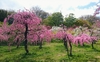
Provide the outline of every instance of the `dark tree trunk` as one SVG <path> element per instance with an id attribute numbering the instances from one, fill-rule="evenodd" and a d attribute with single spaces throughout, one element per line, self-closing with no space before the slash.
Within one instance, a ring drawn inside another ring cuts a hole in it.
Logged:
<path id="1" fill-rule="evenodd" d="M 19 48 L 19 39 L 18 37 L 16 43 L 17 41 L 17 47 L 15 48 Z"/>
<path id="2" fill-rule="evenodd" d="M 39 44 L 39 49 L 42 49 L 42 41 L 40 41 Z"/>
<path id="3" fill-rule="evenodd" d="M 63 38 L 65 49 L 66 47 L 67 55 L 69 56 L 68 44 L 67 43 L 66 37 L 64 38 Z"/>
<path id="4" fill-rule="evenodd" d="M 39 42 L 38 40 L 39 45 L 39 49 L 42 49 L 42 40 L 40 40 L 40 36 L 38 34 L 38 36 Z"/>
<path id="5" fill-rule="evenodd" d="M 94 42 L 92 42 L 91 46 L 92 44 L 92 49 L 94 49 L 94 45 L 93 47 Z"/>
<path id="6" fill-rule="evenodd" d="M 72 56 L 72 45 L 70 40 L 69 42 L 70 50 L 70 54 L 68 55 Z"/>
<path id="7" fill-rule="evenodd" d="M 26 29 L 24 34 L 25 38 L 24 45 L 26 53 L 29 53 L 27 43 L 27 38 L 28 30 L 28 26 L 29 25 L 25 24 L 25 29 Z"/>
<path id="8" fill-rule="evenodd" d="M 9 46 L 8 49 L 11 53 L 11 46 L 10 48 L 11 44 L 9 41 L 8 45 Z"/>
<path id="9" fill-rule="evenodd" d="M 94 41 L 92 39 L 92 44 L 91 45 L 93 50 L 94 48 Z M 91 32 L 90 36 L 94 35 L 93 34 L 93 31 L 89 31 Z"/>
<path id="10" fill-rule="evenodd" d="M 94 45 L 96 42 L 96 40 L 93 40 L 91 46 L 92 44 L 92 49 L 94 49 Z"/>
<path id="11" fill-rule="evenodd" d="M 37 41 L 37 46 L 40 45 L 40 41 Z"/>

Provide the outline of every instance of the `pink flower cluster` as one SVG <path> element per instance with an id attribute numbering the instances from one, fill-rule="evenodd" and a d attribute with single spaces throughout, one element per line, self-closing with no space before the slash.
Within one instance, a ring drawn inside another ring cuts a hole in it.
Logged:
<path id="1" fill-rule="evenodd" d="M 91 43 L 95 40 L 97 40 L 97 37 L 90 36 L 86 34 L 84 34 L 84 33 L 77 36 L 76 37 L 63 31 L 59 31 L 55 34 L 55 38 L 59 39 L 63 39 L 65 35 L 67 41 L 73 42 L 72 43 L 77 45 L 80 44 L 81 46 L 85 43 Z"/>

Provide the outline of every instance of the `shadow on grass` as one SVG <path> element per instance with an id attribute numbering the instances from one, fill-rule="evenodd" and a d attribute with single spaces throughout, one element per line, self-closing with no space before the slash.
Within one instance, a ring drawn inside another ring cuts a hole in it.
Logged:
<path id="1" fill-rule="evenodd" d="M 92 48 L 94 51 L 99 52 L 100 52 L 100 50 L 96 49 L 97 48 Z"/>
<path id="2" fill-rule="evenodd" d="M 23 47 L 15 48 L 17 47 L 12 48 L 12 47 L 11 45 L 10 50 L 8 46 L 5 50 L 2 51 L 7 52 L 11 52 L 21 49 Z"/>
<path id="3" fill-rule="evenodd" d="M 27 54 L 20 54 L 21 59 L 20 57 L 19 61 L 20 60 L 19 62 L 56 62 L 56 60 L 48 57 L 48 58 L 43 59 L 45 60 L 34 58 L 35 57 L 39 55 L 36 53 L 29 53 Z M 31 57 L 32 55 L 32 59 Z"/>
<path id="4" fill-rule="evenodd" d="M 84 45 L 86 44 L 82 45 L 84 46 L 78 45 L 78 48 L 88 48 L 92 46 L 88 45 Z"/>
<path id="5" fill-rule="evenodd" d="M 20 54 L 21 58 L 22 59 L 26 58 L 31 55 L 33 54 L 30 53 L 22 53 L 24 54 Z"/>

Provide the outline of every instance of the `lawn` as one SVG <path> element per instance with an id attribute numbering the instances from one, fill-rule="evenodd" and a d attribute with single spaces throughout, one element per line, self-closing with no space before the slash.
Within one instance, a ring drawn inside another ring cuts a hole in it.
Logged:
<path id="1" fill-rule="evenodd" d="M 50 43 L 44 44 L 42 49 L 39 49 L 38 46 L 28 46 L 29 50 L 30 53 L 26 55 L 25 52 L 24 47 L 22 46 L 20 46 L 17 50 L 16 46 L 11 46 L 11 50 L 9 53 L 8 48 L 8 46 L 0 46 L 0 62 L 100 62 L 100 41 L 98 42 L 94 45 L 95 49 L 92 49 L 91 46 L 92 45 L 78 46 L 73 45 L 73 55 L 72 57 L 68 57 L 67 54 L 67 53 L 63 45 L 63 43 Z"/>

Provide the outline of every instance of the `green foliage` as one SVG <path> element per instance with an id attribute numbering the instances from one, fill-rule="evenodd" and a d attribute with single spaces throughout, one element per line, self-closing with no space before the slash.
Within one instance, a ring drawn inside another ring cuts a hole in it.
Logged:
<path id="1" fill-rule="evenodd" d="M 15 11 L 11 10 L 7 11 L 9 10 L 0 9 L 0 20 L 2 23 L 7 16 L 13 14 L 11 13 L 15 13 Z"/>
<path id="2" fill-rule="evenodd" d="M 56 12 L 52 14 L 52 22 L 53 22 L 55 26 L 59 26 L 63 21 L 63 17 L 62 13 L 58 12 Z"/>
<path id="3" fill-rule="evenodd" d="M 44 20 L 44 24 L 46 24 L 50 26 L 58 26 L 62 24 L 63 22 L 63 17 L 62 13 L 58 12 L 56 12 L 54 13 L 46 19 Z"/>
<path id="4" fill-rule="evenodd" d="M 89 27 L 89 29 L 92 25 L 89 21 L 81 19 L 77 19 L 74 24 L 77 26 L 82 26 Z"/>
<path id="5" fill-rule="evenodd" d="M 48 26 L 53 26 L 51 25 L 50 24 L 51 16 L 49 16 L 41 22 L 43 23 L 41 24 Z"/>
<path id="6" fill-rule="evenodd" d="M 2 9 L 0 9 L 0 21 L 3 22 L 4 18 L 7 17 L 7 11 Z"/>
<path id="7" fill-rule="evenodd" d="M 76 18 L 75 18 L 73 13 L 71 13 L 67 16 L 69 17 L 65 17 L 65 22 L 64 23 L 67 27 L 71 27 L 75 25 L 74 24 L 76 20 Z"/>

